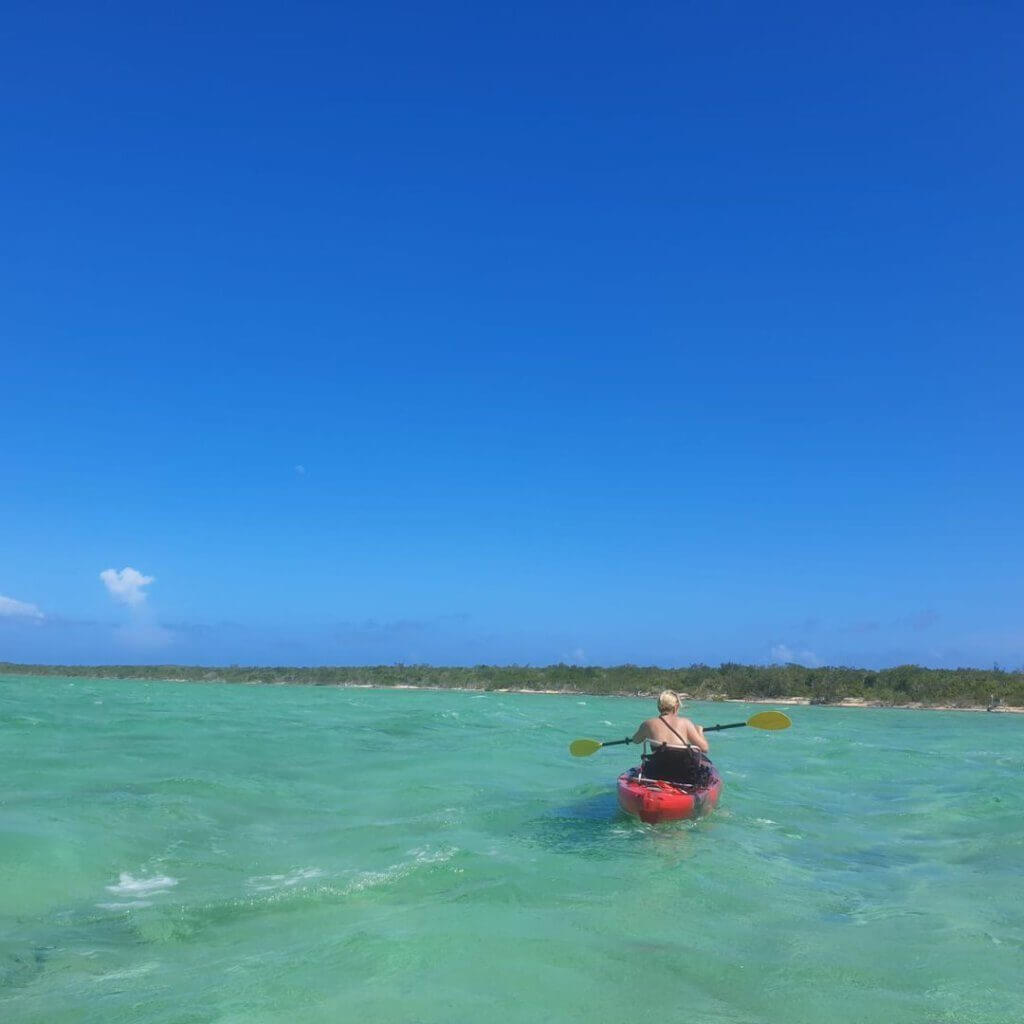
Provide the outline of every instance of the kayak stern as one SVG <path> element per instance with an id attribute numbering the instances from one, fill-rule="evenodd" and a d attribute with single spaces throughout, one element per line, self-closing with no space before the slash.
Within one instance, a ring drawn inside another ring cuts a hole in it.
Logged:
<path id="1" fill-rule="evenodd" d="M 684 786 L 665 781 L 639 778 L 640 768 L 636 767 L 624 773 L 618 778 L 618 801 L 623 810 L 648 824 L 657 824 L 665 821 L 682 820 L 701 817 L 711 812 L 717 803 L 722 789 L 722 780 L 713 767 L 711 780 L 706 787 Z"/>

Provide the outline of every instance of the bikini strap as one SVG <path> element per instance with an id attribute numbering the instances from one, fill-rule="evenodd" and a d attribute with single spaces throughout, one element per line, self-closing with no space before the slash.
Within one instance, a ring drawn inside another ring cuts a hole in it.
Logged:
<path id="1" fill-rule="evenodd" d="M 659 715 L 660 720 L 680 739 L 684 746 L 691 746 L 665 718 L 664 715 Z"/>

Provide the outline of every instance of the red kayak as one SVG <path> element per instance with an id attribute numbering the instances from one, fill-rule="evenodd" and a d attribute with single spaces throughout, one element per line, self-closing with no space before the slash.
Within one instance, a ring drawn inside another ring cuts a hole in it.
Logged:
<path id="1" fill-rule="evenodd" d="M 710 779 L 705 786 L 684 785 L 666 781 L 640 778 L 640 767 L 633 768 L 621 775 L 618 780 L 618 800 L 623 810 L 647 823 L 656 824 L 660 822 L 696 818 L 710 813 L 718 801 L 723 783 L 710 761 L 705 759 L 710 771 Z"/>

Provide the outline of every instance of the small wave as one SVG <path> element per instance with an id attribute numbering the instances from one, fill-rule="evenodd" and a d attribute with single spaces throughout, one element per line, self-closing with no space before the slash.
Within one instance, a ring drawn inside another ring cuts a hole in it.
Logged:
<path id="1" fill-rule="evenodd" d="M 113 972 L 95 977 L 91 980 L 95 982 L 120 981 L 138 977 L 151 972 L 160 966 L 158 962 L 148 962 L 140 965 L 134 968 Z"/>
<path id="2" fill-rule="evenodd" d="M 264 876 L 257 876 L 248 880 L 248 884 L 252 885 L 257 891 L 271 891 L 276 889 L 293 887 L 303 882 L 323 877 L 325 873 L 323 869 L 316 867 L 310 867 L 296 870 L 287 875 L 279 874 Z"/>
<path id="3" fill-rule="evenodd" d="M 433 851 L 425 849 L 415 849 L 408 851 L 415 858 L 411 861 L 390 866 L 382 871 L 368 871 L 362 873 L 342 890 L 342 895 L 350 895 L 381 886 L 405 877 L 421 866 L 447 862 L 456 854 L 457 848 Z"/>
<path id="4" fill-rule="evenodd" d="M 389 866 L 378 871 L 361 871 L 341 883 L 323 877 L 323 872 L 315 877 L 306 875 L 312 884 L 300 884 L 299 872 L 281 876 L 266 876 L 249 879 L 249 885 L 257 884 L 248 894 L 210 902 L 189 909 L 186 913 L 195 922 L 194 927 L 200 927 L 204 921 L 236 919 L 255 912 L 260 913 L 273 906 L 296 906 L 304 904 L 345 900 L 366 891 L 389 886 L 422 869 L 447 862 L 459 852 L 458 848 L 431 850 L 425 848 L 410 850 L 411 860 Z M 281 880 L 272 885 L 261 886 L 264 880 Z M 285 885 L 284 879 L 296 878 L 295 884 Z M 321 869 L 301 869 L 308 872 Z"/>
<path id="5" fill-rule="evenodd" d="M 142 900 L 135 900 L 133 901 L 128 901 L 112 903 L 97 903 L 96 906 L 101 909 L 116 911 L 121 911 L 126 909 L 141 908 L 152 906 L 152 901 Z"/>
<path id="6" fill-rule="evenodd" d="M 134 878 L 131 874 L 122 872 L 119 876 L 119 884 L 106 886 L 106 890 L 116 895 L 126 896 L 130 895 L 145 896 L 164 893 L 177 884 L 179 880 L 169 876 L 158 876 L 151 878 Z"/>

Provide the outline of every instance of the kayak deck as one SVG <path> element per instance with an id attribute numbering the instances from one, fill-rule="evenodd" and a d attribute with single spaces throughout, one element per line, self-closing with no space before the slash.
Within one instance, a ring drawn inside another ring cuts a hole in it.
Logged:
<path id="1" fill-rule="evenodd" d="M 623 810 L 647 823 L 654 824 L 666 821 L 696 818 L 710 813 L 717 803 L 722 787 L 722 781 L 716 770 L 711 765 L 711 781 L 705 786 L 701 787 L 640 778 L 640 767 L 635 767 L 618 777 L 618 801 Z"/>

